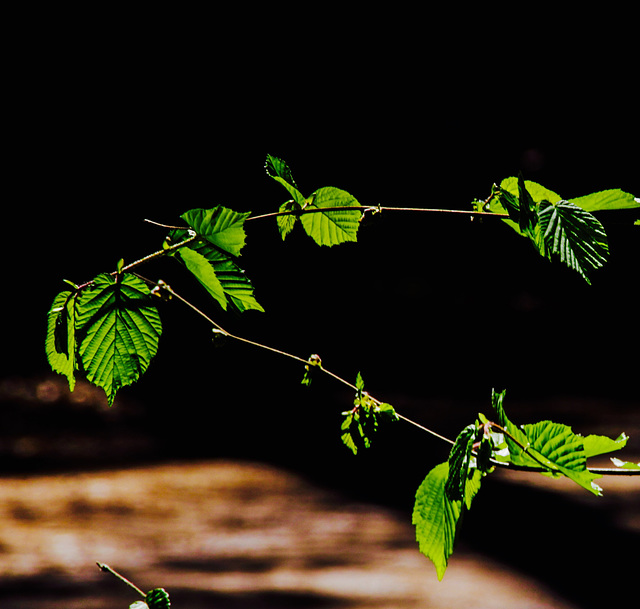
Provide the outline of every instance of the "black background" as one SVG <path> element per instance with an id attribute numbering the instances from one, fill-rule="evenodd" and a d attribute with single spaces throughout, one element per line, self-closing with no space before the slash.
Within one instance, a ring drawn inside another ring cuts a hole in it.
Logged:
<path id="1" fill-rule="evenodd" d="M 493 25 L 486 39 L 443 27 L 442 37 L 406 32 L 413 16 L 400 14 L 391 24 L 378 14 L 375 28 L 331 14 L 296 15 L 297 33 L 254 10 L 251 34 L 238 17 L 152 14 L 17 15 L 9 52 L 6 187 L 4 201 L 3 376 L 36 376 L 47 371 L 43 345 L 46 312 L 64 277 L 78 283 L 159 248 L 165 233 L 142 219 L 173 223 L 188 209 L 220 204 L 257 214 L 274 211 L 288 196 L 262 169 L 267 153 L 287 160 L 303 193 L 327 185 L 349 190 L 362 204 L 467 209 L 475 197 L 487 197 L 493 183 L 519 172 L 568 198 L 611 187 L 638 193 L 637 87 L 626 71 L 632 57 L 621 42 L 607 54 L 565 40 L 550 57 L 541 38 L 521 32 L 517 42 Z M 321 250 L 298 232 L 283 244 L 272 221 L 250 223 L 242 262 L 267 313 L 245 313 L 241 318 L 220 314 L 189 279 L 170 266 L 149 266 L 147 276 L 165 279 L 232 331 L 304 357 L 318 352 L 328 368 L 352 381 L 360 370 L 370 391 L 381 399 L 410 401 L 420 422 L 452 432 L 467 420 L 419 406 L 431 400 L 486 404 L 492 387 L 505 388 L 519 400 L 560 395 L 637 401 L 637 284 L 638 234 L 627 214 L 601 214 L 611 239 L 611 261 L 589 287 L 576 275 L 540 259 L 526 243 L 498 221 L 472 222 L 466 217 L 387 212 L 362 227 L 359 244 Z M 212 348 L 207 325 L 173 303 L 162 308 L 165 328 L 158 356 L 140 384 L 121 393 L 145 404 L 147 431 L 160 435 L 169 454 L 285 455 L 302 467 L 312 467 L 351 396 L 323 378 L 310 389 L 299 387 L 300 366 L 240 344 Z"/>

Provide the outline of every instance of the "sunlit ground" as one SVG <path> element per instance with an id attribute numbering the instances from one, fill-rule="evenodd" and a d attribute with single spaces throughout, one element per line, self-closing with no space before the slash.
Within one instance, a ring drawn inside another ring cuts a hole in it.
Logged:
<path id="1" fill-rule="evenodd" d="M 98 570 L 96 560 L 108 564 L 145 590 L 163 585 L 170 592 L 173 607 L 318 607 L 443 608 L 480 606 L 486 608 L 571 608 L 537 582 L 488 559 L 460 549 L 454 556 L 443 582 L 438 582 L 430 562 L 417 552 L 409 519 L 375 506 L 344 501 L 339 495 L 311 486 L 295 475 L 259 464 L 217 461 L 185 465 L 164 465 L 120 471 L 1 480 L 0 489 L 0 606 L 18 609 L 49 607 L 114 606 L 136 600 L 136 595 L 115 578 Z"/>

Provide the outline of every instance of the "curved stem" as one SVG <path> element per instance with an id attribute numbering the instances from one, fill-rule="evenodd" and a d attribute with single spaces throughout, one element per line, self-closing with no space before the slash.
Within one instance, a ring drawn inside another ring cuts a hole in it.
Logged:
<path id="1" fill-rule="evenodd" d="M 288 358 L 300 363 L 307 365 L 309 360 L 270 346 L 232 334 L 226 330 L 202 311 L 178 294 L 163 281 L 162 288 L 186 305 L 212 325 L 218 332 L 230 338 L 277 354 Z M 496 466 L 507 468 L 515 471 L 542 472 L 547 472 L 551 470 L 534 455 L 528 451 L 528 447 L 523 445 L 505 429 L 492 421 L 491 426 L 507 436 L 534 460 L 539 463 L 541 467 L 523 466 L 492 460 L 492 463 Z M 587 468 L 589 472 L 605 475 L 640 475 L 640 470 L 631 470 L 620 468 Z M 451 445 L 455 445 L 454 441 L 424 426 L 397 412 L 398 418 L 439 439 Z M 318 367 L 321 371 L 357 392 L 357 387 L 353 384 L 336 374 L 319 365 Z M 381 404 L 380 400 L 370 396 L 375 403 Z"/>
<path id="2" fill-rule="evenodd" d="M 343 207 L 320 208 L 307 208 L 294 210 L 274 212 L 250 217 L 245 221 L 289 215 L 299 215 L 313 213 L 325 213 L 345 211 L 360 211 L 364 213 L 369 212 L 377 213 L 383 211 L 417 212 L 438 213 L 459 214 L 469 216 L 489 216 L 499 218 L 509 218 L 508 214 L 504 214 L 470 210 L 460 210 L 425 208 L 403 207 L 370 206 L 341 206 Z"/>
<path id="3" fill-rule="evenodd" d="M 202 311 L 181 296 L 165 283 L 161 284 L 166 291 L 186 305 L 216 328 L 216 331 L 230 338 L 277 354 L 286 357 L 303 364 L 307 365 L 310 361 L 279 349 L 238 336 L 232 334 L 223 328 Z M 430 434 L 439 439 L 453 445 L 455 442 L 400 414 L 396 413 L 399 418 Z M 357 392 L 357 387 L 350 382 L 320 365 L 318 368 L 324 373 L 352 389 Z M 371 396 L 375 403 L 380 404 L 381 402 Z"/>

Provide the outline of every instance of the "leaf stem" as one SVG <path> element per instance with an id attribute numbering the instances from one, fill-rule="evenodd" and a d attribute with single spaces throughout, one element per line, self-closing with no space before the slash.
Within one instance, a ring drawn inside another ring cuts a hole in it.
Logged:
<path id="1" fill-rule="evenodd" d="M 170 246 L 165 249 L 159 250 L 141 258 L 123 267 L 122 272 L 124 272 L 157 258 L 167 255 L 184 246 L 185 246 L 199 238 L 198 236 L 194 231 L 190 231 L 192 234 L 184 240 Z"/>
<path id="2" fill-rule="evenodd" d="M 396 411 L 396 415 L 401 419 L 441 440 L 455 446 L 455 441 L 454 441 L 439 434 L 404 416 Z"/>
<path id="3" fill-rule="evenodd" d="M 97 566 L 104 572 L 107 572 L 113 575 L 118 579 L 130 587 L 142 596 L 142 598 L 146 598 L 146 594 L 140 589 L 127 579 L 107 565 L 99 562 L 96 562 Z"/>
<path id="4" fill-rule="evenodd" d="M 172 295 L 186 305 L 216 328 L 216 331 L 232 339 L 266 350 L 270 351 L 298 362 L 307 365 L 309 360 L 270 346 L 238 336 L 232 334 L 228 332 L 197 307 L 178 294 L 167 284 L 163 282 L 162 287 Z M 441 435 L 434 431 L 427 428 L 403 415 L 396 413 L 399 418 L 443 441 L 448 443 L 454 445 L 454 441 Z M 320 365 L 320 370 L 333 378 L 357 392 L 357 387 L 350 382 Z M 380 406 L 381 402 L 372 396 L 369 397 Z"/>
<path id="5" fill-rule="evenodd" d="M 198 235 L 194 232 L 187 239 L 161 250 L 156 251 L 122 267 L 119 271 L 115 271 L 110 274 L 113 276 L 118 275 L 130 270 L 138 266 L 155 259 L 167 255 L 180 248 L 198 239 Z M 76 287 L 76 291 L 78 292 L 90 286 L 94 283 L 94 280 L 90 280 Z"/>

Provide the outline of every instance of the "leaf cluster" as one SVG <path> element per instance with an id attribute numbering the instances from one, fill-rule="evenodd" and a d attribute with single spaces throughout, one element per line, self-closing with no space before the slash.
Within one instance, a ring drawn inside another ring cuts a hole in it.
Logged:
<path id="1" fill-rule="evenodd" d="M 484 207 L 486 211 L 509 214 L 509 219 L 505 220 L 516 232 L 529 239 L 540 255 L 551 260 L 557 259 L 568 267 L 581 275 L 590 285 L 593 272 L 602 267 L 608 259 L 609 247 L 607 235 L 601 223 L 591 212 L 598 211 L 637 208 L 640 204 L 634 196 L 619 189 L 610 189 L 566 201 L 556 193 L 534 182 L 527 181 L 520 175 L 503 180 L 498 187 L 494 185 L 492 193 Z"/>
<path id="2" fill-rule="evenodd" d="M 377 401 L 364 390 L 364 382 L 359 372 L 355 382 L 356 390 L 353 409 L 341 413 L 344 418 L 341 427 L 342 433 L 341 438 L 343 443 L 355 454 L 361 449 L 370 447 L 374 436 L 383 420 L 398 421 L 398 415 L 390 404 Z"/>
<path id="3" fill-rule="evenodd" d="M 189 270 L 217 303 L 226 311 L 229 305 L 239 311 L 254 310 L 265 311 L 255 298 L 252 284 L 237 262 L 246 241 L 244 224 L 251 212 L 239 213 L 222 206 L 217 206 L 211 209 L 193 209 L 179 216 L 189 224 L 190 229 L 174 229 L 166 238 L 164 247 L 168 249 L 174 243 L 184 242 L 191 235 L 196 235 L 196 239 L 187 245 L 176 249 L 172 255 Z"/>
<path id="4" fill-rule="evenodd" d="M 508 419 L 503 406 L 505 392 L 498 393 L 493 391 L 492 404 L 498 423 L 494 423 L 480 413 L 475 423 L 464 428 L 457 438 L 447 461 L 433 468 L 417 490 L 412 518 L 420 551 L 433 562 L 439 579 L 443 579 L 450 557 L 453 552 L 463 513 L 469 509 L 481 486 L 482 479 L 500 465 L 531 469 L 542 474 L 556 477 L 565 476 L 583 488 L 597 495 L 603 490 L 593 481 L 602 476 L 587 470 L 587 458 L 622 449 L 628 441 L 624 433 L 614 440 L 604 436 L 594 435 L 583 437 L 573 432 L 569 426 L 548 421 L 542 421 L 532 424 L 517 426 Z M 634 464 L 620 462 L 620 466 L 633 468 Z"/>
<path id="5" fill-rule="evenodd" d="M 289 235 L 299 221 L 307 235 L 319 245 L 329 247 L 343 243 L 356 241 L 362 213 L 359 209 L 361 205 L 352 195 L 345 191 L 334 187 L 322 187 L 305 198 L 296 185 L 289 167 L 282 159 L 268 155 L 265 166 L 268 175 L 283 186 L 292 197 L 280 205 L 279 213 L 276 218 L 279 231 L 283 240 Z"/>
<path id="6" fill-rule="evenodd" d="M 157 351 L 162 327 L 156 296 L 171 298 L 171 289 L 161 280 L 156 283 L 125 271 L 121 260 L 115 273 L 103 273 L 83 285 L 70 284 L 73 289 L 60 292 L 55 298 L 49 312 L 45 347 L 47 358 L 53 370 L 67 377 L 70 389 L 74 389 L 77 373 L 104 390 L 109 404 L 113 405 L 118 390 L 135 382 L 148 368 Z M 264 310 L 255 298 L 252 284 L 236 261 L 245 243 L 244 223 L 249 214 L 236 212 L 221 206 L 210 209 L 193 209 L 180 216 L 189 226 L 184 229 L 173 229 L 166 238 L 159 255 L 177 260 L 191 273 L 224 311 L 231 307 L 238 311 Z"/>

